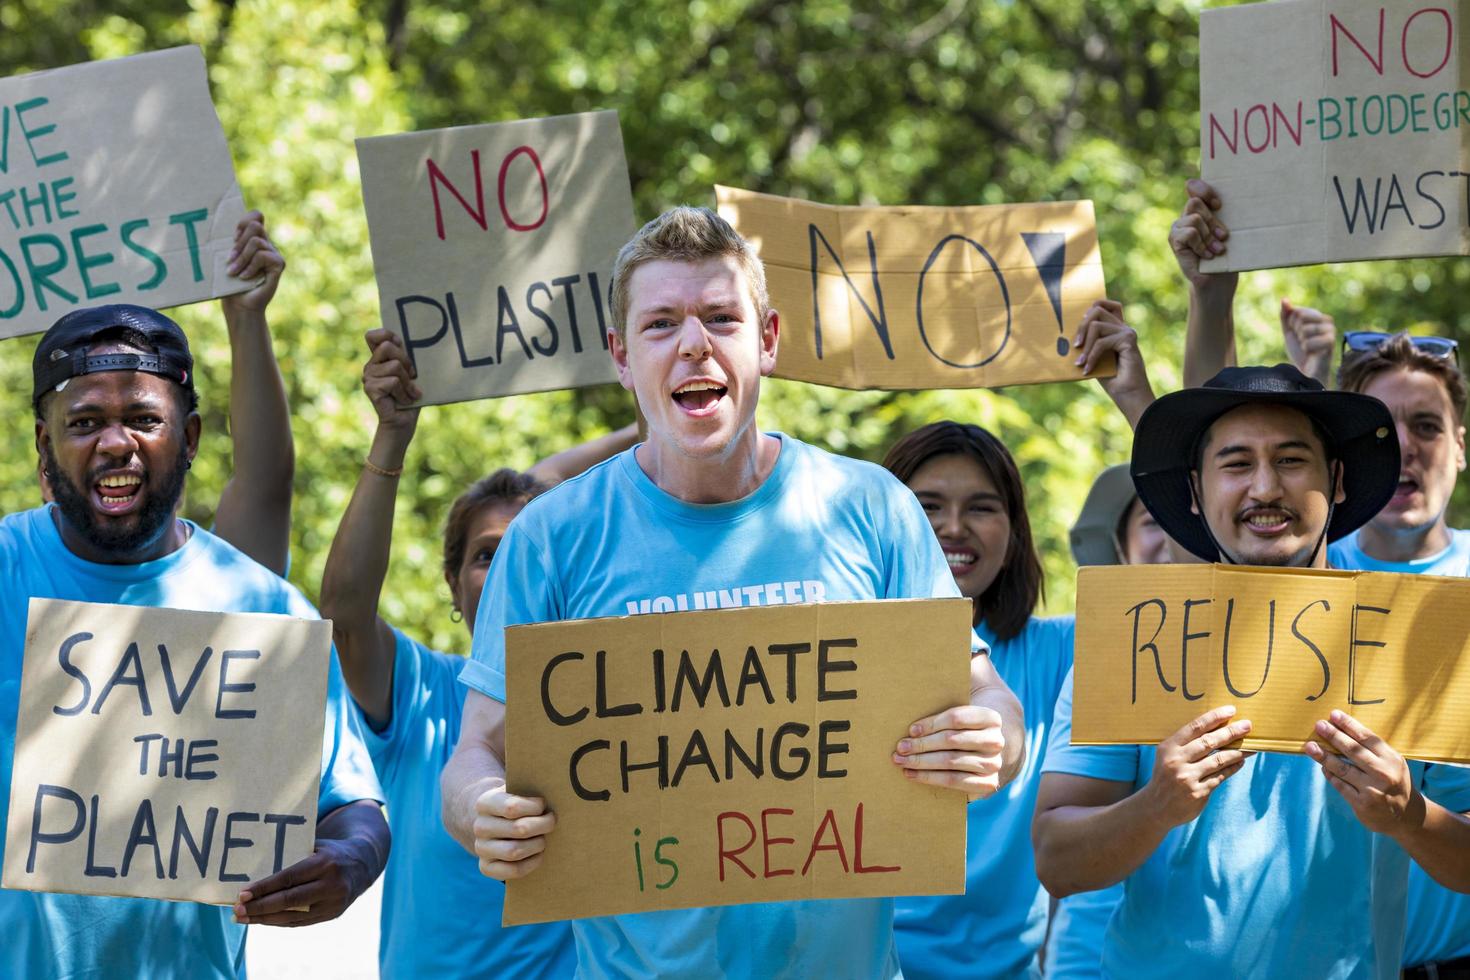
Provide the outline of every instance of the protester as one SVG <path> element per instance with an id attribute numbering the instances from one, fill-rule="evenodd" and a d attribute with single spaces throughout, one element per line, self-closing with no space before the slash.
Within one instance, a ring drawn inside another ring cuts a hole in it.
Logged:
<path id="1" fill-rule="evenodd" d="M 1468 388 L 1456 362 L 1457 344 L 1444 338 L 1357 332 L 1348 334 L 1339 375 L 1340 388 L 1376 397 L 1387 406 L 1395 421 L 1402 466 L 1392 499 L 1365 526 L 1331 545 L 1329 555 L 1332 567 L 1370 571 L 1461 576 L 1470 575 L 1470 531 L 1448 527 L 1447 514 L 1451 493 L 1466 464 L 1464 420 Z M 1470 977 L 1470 898 L 1440 886 L 1416 864 L 1410 867 L 1407 922 L 1403 958 L 1407 977 Z"/>
<path id="2" fill-rule="evenodd" d="M 1340 709 L 1327 712 L 1313 732 L 1333 753 L 1310 741 L 1302 745 L 1306 758 L 1274 753 L 1248 755 L 1234 747 L 1251 729 L 1230 704 L 1207 711 L 1154 748 L 1146 746 L 1071 746 L 1071 682 L 1059 702 L 1033 829 L 1039 876 L 1053 894 L 1064 896 L 1125 881 L 1124 896 L 1104 939 L 1102 969 L 1106 976 L 1397 976 L 1403 939 L 1404 893 L 1410 857 L 1452 888 L 1470 891 L 1470 770 L 1409 761 Z M 1169 394 L 1147 408 L 1137 424 L 1132 469 L 1137 491 L 1166 532 L 1200 558 L 1249 565 L 1326 568 L 1327 544 L 1366 524 L 1395 492 L 1400 468 L 1391 417 L 1380 401 L 1358 393 L 1329 392 L 1288 365 L 1226 369 L 1202 387 Z"/>
<path id="3" fill-rule="evenodd" d="M 1157 564 L 1171 562 L 1170 541 L 1136 494 L 1128 463 L 1108 467 L 1094 481 L 1070 534 L 1071 549 L 1076 565 Z M 1101 947 L 1107 925 L 1124 892 L 1122 884 L 1072 895 L 1055 903 L 1045 946 L 1044 973 L 1048 980 L 1089 980 L 1101 977 Z"/>
<path id="4" fill-rule="evenodd" d="M 382 619 L 377 610 L 387 572 L 398 480 L 417 425 L 419 392 L 405 346 L 395 334 L 379 328 L 366 334 L 369 354 L 362 385 L 377 414 L 377 428 L 354 493 L 335 536 L 325 565 L 320 600 L 322 613 L 330 619 L 346 685 L 365 723 L 365 738 L 388 798 L 388 809 L 398 843 L 386 869 L 378 960 L 384 978 L 568 975 L 575 965 L 570 927 L 563 923 L 501 929 L 504 884 L 484 877 L 443 830 L 438 776 L 458 739 L 466 688 L 456 683 L 464 658 L 429 649 Z M 470 486 L 452 505 L 445 528 L 444 573 L 453 604 L 452 618 L 473 626 L 489 564 L 509 522 L 544 486 L 538 474 L 555 483 L 636 442 L 637 426 L 630 427 L 552 458 L 525 474 L 502 468 Z"/>
<path id="5" fill-rule="evenodd" d="M 1021 476 L 1010 453 L 996 437 L 979 426 L 941 420 L 907 434 L 890 448 L 883 465 L 916 494 L 962 594 L 974 602 L 974 622 L 998 673 L 1022 704 L 1030 750 L 1020 773 L 1000 794 L 968 807 L 966 888 L 962 895 L 899 898 L 894 918 L 903 975 L 911 980 L 929 977 L 1017 977 L 1033 967 L 1047 929 L 1049 899 L 1036 876 L 1029 832 L 1046 740 L 1057 695 L 1072 662 L 1073 617 L 1044 618 L 1033 615 L 1042 592 L 1043 570 L 1033 542 Z"/>
<path id="6" fill-rule="evenodd" d="M 1392 499 L 1369 522 L 1328 549 L 1332 567 L 1414 574 L 1465 575 L 1470 572 L 1470 532 L 1449 528 L 1446 511 L 1459 473 L 1465 469 L 1464 428 L 1466 385 L 1457 363 L 1458 346 L 1453 339 L 1355 330 L 1345 335 L 1338 387 L 1379 398 L 1394 417 L 1401 457 L 1401 474 Z M 1408 923 L 1403 963 L 1420 971 L 1470 970 L 1470 899 L 1442 888 L 1415 864 L 1410 870 Z M 1220 194 L 1204 181 L 1190 181 L 1185 211 L 1171 233 L 1171 242 L 1187 275 L 1207 246 L 1211 254 L 1226 255 L 1229 235 Z M 1316 311 L 1283 305 L 1283 326 L 1288 352 L 1300 367 L 1325 382 L 1337 334 L 1331 317 Z M 1186 373 L 1208 371 L 1220 341 L 1234 330 L 1220 302 L 1202 307 L 1195 346 L 1186 347 Z M 1234 276 L 1213 275 L 1209 287 L 1233 290 Z"/>
<path id="7" fill-rule="evenodd" d="M 262 280 L 250 290 L 221 298 L 232 353 L 229 416 L 232 445 L 232 472 L 216 506 L 213 533 L 275 573 L 285 576 L 289 563 L 290 518 L 294 456 L 289 405 L 265 315 L 285 267 L 285 261 L 267 235 L 263 214 L 252 210 L 237 224 L 233 246 L 227 261 L 227 272 L 241 280 Z M 42 464 L 38 461 L 37 476 L 44 502 L 54 500 Z"/>
<path id="8" fill-rule="evenodd" d="M 762 266 L 747 242 L 711 210 L 680 207 L 648 223 L 621 251 L 615 266 L 609 343 L 622 385 L 635 393 L 647 420 L 648 441 L 531 501 L 508 530 L 494 559 L 476 624 L 461 740 L 443 775 L 445 825 L 491 877 L 511 880 L 534 872 L 546 847 L 555 847 L 554 818 L 540 799 L 518 797 L 505 790 L 503 728 L 505 715 L 504 626 L 531 622 L 625 614 L 640 597 L 779 581 L 820 581 L 827 600 L 956 596 L 957 588 L 915 498 L 880 468 L 827 454 L 784 435 L 760 433 L 753 425 L 761 378 L 775 367 L 780 321 L 768 303 Z M 589 976 L 831 975 L 872 977 L 898 975 L 890 899 L 744 905 L 575 920 L 579 972 Z M 994 793 L 1017 773 L 1024 755 L 1021 709 L 982 651 L 971 656 L 971 702 L 916 721 L 911 733 L 895 732 L 895 761 L 913 780 L 983 798 Z M 738 589 L 740 596 L 767 596 L 766 590 Z"/>
<path id="9" fill-rule="evenodd" d="M 299 592 L 216 536 L 174 515 L 200 436 L 191 354 L 182 331 L 167 317 L 138 306 L 106 306 L 64 315 L 41 339 L 33 363 L 36 443 L 56 503 L 0 519 L 0 750 L 0 783 L 10 785 L 29 597 L 39 597 L 230 612 L 270 612 L 315 619 L 316 613 Z M 189 903 L 0 890 L 0 976 L 236 977 L 243 969 L 245 924 L 304 925 L 336 917 L 377 877 L 388 854 L 388 833 L 378 803 L 382 797 L 354 719 L 348 713 L 334 657 L 329 672 L 315 853 L 263 881 L 246 885 L 233 909 Z"/>

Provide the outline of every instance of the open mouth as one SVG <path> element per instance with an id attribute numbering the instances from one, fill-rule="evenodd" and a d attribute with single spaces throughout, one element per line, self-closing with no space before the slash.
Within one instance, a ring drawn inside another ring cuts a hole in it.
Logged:
<path id="1" fill-rule="evenodd" d="M 712 381 L 704 380 L 688 381 L 673 392 L 672 398 L 686 414 L 702 417 L 709 415 L 716 411 L 720 403 L 727 393 L 727 388 Z"/>
<path id="2" fill-rule="evenodd" d="M 965 574 L 974 569 L 978 561 L 978 554 L 972 550 L 966 549 L 953 549 L 945 548 L 943 550 L 946 561 L 952 573 L 957 576 Z"/>
<path id="3" fill-rule="evenodd" d="M 1241 517 L 1241 523 L 1253 533 L 1265 536 L 1272 536 L 1285 533 L 1291 526 L 1294 516 L 1290 511 L 1274 508 L 1256 508 L 1248 511 Z"/>
<path id="4" fill-rule="evenodd" d="M 101 513 L 115 516 L 127 513 L 135 506 L 140 497 L 143 481 L 141 475 L 129 472 L 107 474 L 96 480 L 93 488 L 94 504 Z"/>
<path id="5" fill-rule="evenodd" d="M 1420 491 L 1420 484 L 1411 477 L 1404 476 L 1398 481 L 1391 502 L 1400 503 L 1404 502 Z"/>

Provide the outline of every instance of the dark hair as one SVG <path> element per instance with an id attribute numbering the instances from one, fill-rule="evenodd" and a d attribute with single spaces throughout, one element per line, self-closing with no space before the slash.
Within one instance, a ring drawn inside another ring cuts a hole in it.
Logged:
<path id="1" fill-rule="evenodd" d="M 1293 406 L 1275 405 L 1279 408 L 1291 408 L 1306 417 L 1323 451 L 1324 461 L 1330 473 L 1334 462 L 1341 458 L 1336 445 L 1326 427 L 1313 415 Z M 1191 470 L 1198 471 L 1202 468 L 1204 452 L 1210 433 L 1217 422 L 1237 409 L 1232 409 L 1214 418 L 1200 432 L 1190 452 Z M 1242 404 L 1236 408 L 1249 407 Z"/>
<path id="2" fill-rule="evenodd" d="M 1452 403 L 1457 421 L 1463 421 L 1470 398 L 1464 376 L 1453 358 L 1437 356 L 1415 347 L 1408 332 L 1402 330 L 1370 349 L 1349 352 L 1342 360 L 1338 374 L 1338 387 L 1343 390 L 1362 393 L 1377 374 L 1396 369 L 1421 371 L 1434 376 L 1443 384 Z"/>
<path id="3" fill-rule="evenodd" d="M 470 522 L 483 508 L 498 504 L 523 504 L 549 488 L 529 475 L 509 468 L 501 468 L 472 484 L 453 503 L 446 521 L 444 533 L 444 570 L 449 576 L 457 578 L 464 559 Z"/>
<path id="4" fill-rule="evenodd" d="M 906 485 L 926 462 L 938 456 L 963 455 L 973 459 L 990 477 L 1000 495 L 1010 522 L 1010 536 L 1004 561 L 995 581 L 975 601 L 974 624 L 986 622 L 998 640 L 1009 640 L 1022 632 L 1043 593 L 1043 571 L 1032 536 L 1021 477 L 1011 454 L 996 437 L 980 426 L 945 420 L 926 425 L 906 435 L 891 447 L 882 464 Z"/>
<path id="5" fill-rule="evenodd" d="M 87 342 L 88 349 L 98 346 L 119 345 L 133 348 L 138 351 L 154 354 L 158 353 L 157 347 L 138 329 L 124 325 L 118 325 L 100 331 Z M 191 385 L 187 387 L 176 383 L 172 385 L 176 393 L 176 401 L 185 418 L 198 410 L 198 393 Z M 37 419 L 44 421 L 42 402 L 53 392 L 48 391 L 35 401 L 34 411 Z"/>

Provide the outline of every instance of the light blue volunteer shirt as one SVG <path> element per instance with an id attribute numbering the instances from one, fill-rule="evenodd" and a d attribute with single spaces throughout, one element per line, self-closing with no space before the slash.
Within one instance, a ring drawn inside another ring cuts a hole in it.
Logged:
<path id="1" fill-rule="evenodd" d="M 1109 922 L 1123 895 L 1124 885 L 1120 883 L 1097 891 L 1077 893 L 1059 901 L 1052 918 L 1045 953 L 1045 977 L 1049 980 L 1096 980 L 1102 976 L 1101 961 L 1103 939 Z"/>
<path id="2" fill-rule="evenodd" d="M 782 446 L 773 472 L 755 492 L 739 501 L 712 505 L 686 504 L 654 486 L 628 450 L 531 501 L 512 523 L 494 558 L 479 610 L 471 661 L 460 679 L 480 693 L 505 700 L 504 626 L 665 610 L 819 601 L 958 596 L 957 587 L 917 500 L 903 485 L 878 466 L 836 456 L 780 435 Z M 899 975 L 890 898 L 744 905 L 574 920 L 580 976 L 744 977 L 889 977 Z"/>
<path id="3" fill-rule="evenodd" d="M 449 836 L 442 824 L 439 776 L 459 737 L 466 689 L 455 681 L 466 660 L 429 649 L 396 630 L 391 715 L 388 726 L 377 732 L 363 716 L 364 737 L 385 790 L 395 845 L 387 864 L 381 914 L 380 968 L 385 980 L 406 978 L 567 976 L 576 962 L 570 928 L 566 923 L 500 928 L 505 885 L 480 874 L 477 861 Z"/>
<path id="4" fill-rule="evenodd" d="M 1440 886 L 1416 864 L 1410 863 L 1407 922 L 1403 962 L 1409 966 L 1470 956 L 1470 897 Z M 1404 562 L 1388 562 L 1375 559 L 1361 550 L 1356 531 L 1328 547 L 1332 567 L 1353 570 L 1470 577 L 1470 530 L 1451 529 L 1451 544 L 1435 556 Z"/>
<path id="5" fill-rule="evenodd" d="M 1105 977 L 1171 979 L 1180 977 L 1397 978 L 1400 969 L 1409 857 L 1392 839 L 1366 830 L 1309 757 L 1261 751 L 1215 790 L 1199 818 L 1172 830 L 1145 863 L 1124 881 L 1124 895 L 1103 939 L 1102 972 Z M 1154 746 L 1071 746 L 1072 682 L 1070 675 L 1058 703 L 1044 770 L 1144 786 L 1152 775 Z M 1456 811 L 1470 810 L 1470 770 L 1410 761 L 1412 778 L 1427 796 Z"/>
<path id="6" fill-rule="evenodd" d="M 1072 663 L 1074 624 L 1072 617 L 1044 619 L 1032 616 L 1019 635 L 1001 642 L 983 625 L 979 634 L 991 647 L 991 661 L 1023 706 L 1028 750 L 1023 770 L 999 794 L 968 806 L 966 892 L 960 895 L 897 898 L 895 927 L 901 964 L 906 978 L 1016 978 L 1035 971 L 1036 954 L 1045 936 L 1049 897 L 1037 879 L 1030 829 L 1054 705 Z"/>
<path id="7" fill-rule="evenodd" d="M 0 518 L 0 787 L 0 843 L 5 832 L 29 597 L 37 597 L 211 611 L 280 613 L 302 618 L 317 618 L 317 612 L 296 589 L 219 538 L 189 522 L 191 537 L 180 549 L 158 560 L 136 565 L 103 565 L 80 560 L 64 546 L 48 506 Z M 105 977 L 172 978 L 233 977 L 243 972 L 246 928 L 233 922 L 233 909 L 183 902 L 51 894 L 0 889 L 0 977 L 96 978 Z M 335 656 L 330 665 L 318 814 L 359 799 L 383 799 L 354 714 L 348 709 Z"/>

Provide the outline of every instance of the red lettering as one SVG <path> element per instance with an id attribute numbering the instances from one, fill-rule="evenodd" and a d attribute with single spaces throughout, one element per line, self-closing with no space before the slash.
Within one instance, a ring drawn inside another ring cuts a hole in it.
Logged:
<path id="1" fill-rule="evenodd" d="M 1249 109 L 1246 114 L 1244 128 L 1244 134 L 1248 150 L 1253 153 L 1259 153 L 1270 147 L 1272 142 L 1271 121 L 1268 108 L 1263 104 L 1256 104 Z M 1258 111 L 1265 124 L 1265 129 L 1262 139 L 1259 144 L 1252 140 L 1251 131 L 1251 120 Z"/>
<path id="2" fill-rule="evenodd" d="M 845 849 L 836 822 L 834 812 L 828 809 L 815 835 L 807 858 L 801 870 L 802 876 L 806 876 L 815 856 L 819 851 L 836 851 L 841 861 L 844 872 L 850 871 Z M 822 844 L 826 830 L 830 825 L 834 842 L 830 844 Z"/>
<path id="3" fill-rule="evenodd" d="M 854 856 L 854 869 L 857 874 L 896 872 L 902 870 L 901 866 L 864 866 L 862 857 L 863 837 L 863 804 L 859 803 L 856 810 L 854 837 L 855 841 Z"/>
<path id="4" fill-rule="evenodd" d="M 1272 103 L 1272 116 L 1273 144 L 1279 143 L 1279 133 L 1283 126 L 1295 143 L 1300 147 L 1302 136 L 1302 126 L 1303 104 L 1299 99 L 1297 108 L 1296 121 L 1296 127 L 1293 129 L 1289 118 L 1282 110 L 1278 103 Z"/>
<path id="5" fill-rule="evenodd" d="M 761 825 L 763 849 L 764 877 L 769 878 L 794 874 L 794 870 L 790 868 L 771 869 L 770 850 L 773 845 L 794 843 L 796 839 L 787 837 L 771 837 L 767 819 L 773 814 L 794 815 L 794 810 L 781 808 L 769 808 L 761 810 Z"/>
<path id="6" fill-rule="evenodd" d="M 1228 134 L 1221 125 L 1213 112 L 1209 114 L 1209 128 L 1210 156 L 1213 160 L 1216 155 L 1215 139 L 1217 132 L 1233 156 L 1238 153 L 1239 108 L 1232 110 L 1232 127 Z"/>
<path id="7" fill-rule="evenodd" d="M 537 154 L 530 146 L 524 145 L 518 147 L 505 157 L 500 168 L 498 180 L 498 201 L 503 218 L 508 228 L 518 231 L 529 231 L 540 227 L 547 219 L 549 208 L 549 193 L 544 170 Z M 523 154 L 527 155 L 533 164 L 541 186 L 542 204 L 540 216 L 531 224 L 520 224 L 512 218 L 507 208 L 505 191 L 508 169 L 515 158 Z"/>
<path id="8" fill-rule="evenodd" d="M 722 883 L 725 879 L 724 865 L 727 858 L 738 866 L 749 878 L 754 879 L 757 875 L 737 857 L 753 845 L 756 833 L 754 823 L 745 815 L 737 811 L 721 812 L 717 817 L 717 838 L 719 854 L 718 863 L 718 878 Z M 733 850 L 726 850 L 723 826 L 726 818 L 736 818 L 745 823 L 749 831 L 749 838 L 743 845 Z"/>
<path id="9" fill-rule="evenodd" d="M 1335 78 L 1339 75 L 1338 42 L 1339 32 L 1348 38 L 1359 50 L 1374 68 L 1378 75 L 1383 76 L 1383 39 L 1385 19 L 1385 9 L 1380 7 L 1379 17 L 1377 50 L 1378 54 L 1377 60 L 1341 22 L 1335 15 L 1330 14 L 1332 58 L 1332 73 Z"/>
<path id="10" fill-rule="evenodd" d="M 1409 72 L 1420 78 L 1429 78 L 1441 71 L 1449 61 L 1452 52 L 1453 22 L 1449 11 L 1442 8 L 1423 8 L 1411 15 L 1405 22 L 1401 39 L 1401 49 L 1404 66 Z M 1430 71 L 1421 73 L 1410 64 L 1408 53 L 1408 35 L 1410 27 L 1417 18 L 1426 13 L 1434 13 L 1443 17 L 1445 25 L 1445 49 L 1441 61 Z"/>
<path id="11" fill-rule="evenodd" d="M 474 149 L 471 153 L 475 182 L 475 197 L 479 210 L 474 209 L 442 171 L 432 158 L 427 160 L 429 181 L 435 212 L 437 235 L 443 241 L 446 237 L 438 189 L 440 182 L 444 185 L 472 218 L 483 230 L 487 230 L 487 222 L 484 203 L 479 151 Z M 502 185 L 505 171 L 502 167 Z"/>

